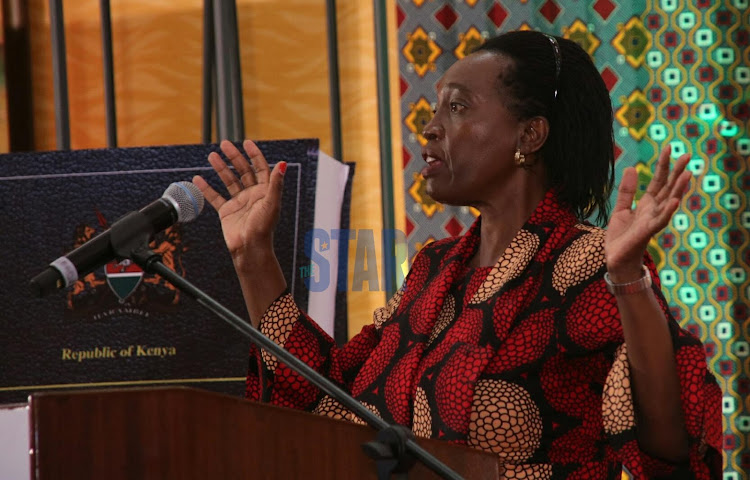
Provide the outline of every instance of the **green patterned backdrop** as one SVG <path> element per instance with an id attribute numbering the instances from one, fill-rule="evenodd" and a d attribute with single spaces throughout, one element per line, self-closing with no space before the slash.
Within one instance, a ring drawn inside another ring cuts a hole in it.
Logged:
<path id="1" fill-rule="evenodd" d="M 695 174 L 695 181 L 671 224 L 649 248 L 660 269 L 661 279 L 676 319 L 704 341 L 710 366 L 723 388 L 725 480 L 750 480 L 750 323 L 749 235 L 750 147 L 750 0 L 653 0 L 645 1 L 465 0 L 461 1 L 397 0 L 400 85 L 407 238 L 411 256 L 428 241 L 460 233 L 474 221 L 476 211 L 437 204 L 425 195 L 420 171 L 423 166 L 421 157 L 422 127 L 430 118 L 435 95 L 435 83 L 450 65 L 488 37 L 504 31 L 529 28 L 574 39 L 591 54 L 610 91 L 615 112 L 616 168 L 618 179 L 624 167 L 636 165 L 645 189 L 659 149 L 669 142 L 675 157 L 687 151 L 693 156 L 688 168 Z"/>

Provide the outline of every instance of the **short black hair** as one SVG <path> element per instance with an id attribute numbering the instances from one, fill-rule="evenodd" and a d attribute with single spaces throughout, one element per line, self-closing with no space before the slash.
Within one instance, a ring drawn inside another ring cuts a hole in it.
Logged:
<path id="1" fill-rule="evenodd" d="M 502 55 L 511 60 L 512 68 L 500 73 L 499 86 L 509 109 L 521 119 L 541 116 L 546 117 L 550 125 L 549 135 L 540 152 L 550 187 L 557 189 L 560 199 L 574 209 L 578 217 L 584 220 L 596 213 L 598 223 L 605 224 L 609 215 L 609 198 L 614 184 L 614 143 L 612 127 L 613 120 L 612 105 L 606 85 L 590 57 L 576 42 L 559 37 L 554 37 L 559 47 L 560 64 L 559 77 L 556 72 L 556 57 L 554 45 L 549 36 L 535 31 L 512 31 L 487 40 L 475 51 L 486 51 Z"/>

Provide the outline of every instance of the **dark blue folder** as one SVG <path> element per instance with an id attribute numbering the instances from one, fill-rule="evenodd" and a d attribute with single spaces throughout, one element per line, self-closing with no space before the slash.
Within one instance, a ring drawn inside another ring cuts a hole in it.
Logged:
<path id="1" fill-rule="evenodd" d="M 171 182 L 189 180 L 198 172 L 220 191 L 222 185 L 205 160 L 209 152 L 218 150 L 216 145 L 177 146 L 44 152 L 0 155 L 0 200 L 2 207 L 0 285 L 0 402 L 23 401 L 29 392 L 43 389 L 179 383 L 235 394 L 242 393 L 249 341 L 220 319 L 155 276 L 138 273 L 138 268 L 125 263 L 100 268 L 68 289 L 41 299 L 32 297 L 27 283 L 53 260 L 102 231 L 121 216 L 158 199 Z M 304 233 L 313 228 L 318 147 L 317 140 L 259 142 L 269 162 L 287 161 L 281 220 L 275 236 L 276 252 L 296 301 L 305 309 L 309 293 L 295 271 L 310 260 L 304 254 Z M 209 205 L 195 222 L 176 226 L 156 236 L 154 246 L 173 269 L 237 314 L 246 319 L 244 304 L 231 260 L 225 247 L 217 215 Z"/>

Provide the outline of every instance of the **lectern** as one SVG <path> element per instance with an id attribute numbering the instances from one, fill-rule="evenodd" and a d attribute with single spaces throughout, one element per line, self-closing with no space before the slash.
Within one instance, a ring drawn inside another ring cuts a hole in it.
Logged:
<path id="1" fill-rule="evenodd" d="M 39 393 L 31 395 L 29 408 L 31 436 L 31 479 L 258 479 L 376 479 L 375 463 L 362 452 L 361 445 L 374 439 L 376 432 L 368 427 L 331 419 L 308 413 L 252 402 L 222 394 L 184 387 Z M 420 445 L 467 479 L 498 479 L 501 468 L 497 457 L 488 453 L 435 440 L 419 440 Z M 430 479 L 438 477 L 422 465 L 416 465 L 409 474 L 410 479 Z"/>

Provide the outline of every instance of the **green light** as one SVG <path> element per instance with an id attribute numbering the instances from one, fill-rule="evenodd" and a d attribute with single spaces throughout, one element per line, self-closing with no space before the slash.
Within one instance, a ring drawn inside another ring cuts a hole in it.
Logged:
<path id="1" fill-rule="evenodd" d="M 735 70 L 735 79 L 738 83 L 743 84 L 750 84 L 750 67 L 742 66 L 738 66 Z"/>
<path id="2" fill-rule="evenodd" d="M 715 120 L 718 116 L 718 109 L 716 105 L 711 103 L 706 103 L 699 106 L 698 111 L 698 115 L 700 119 L 709 122 Z"/>
<path id="3" fill-rule="evenodd" d="M 693 86 L 689 86 L 682 89 L 681 93 L 681 97 L 684 102 L 689 104 L 694 103 L 698 100 L 698 92 L 697 88 Z"/>
<path id="4" fill-rule="evenodd" d="M 672 287 L 677 284 L 677 276 L 675 271 L 670 269 L 663 269 L 659 274 L 662 284 L 667 287 Z"/>
<path id="5" fill-rule="evenodd" d="M 719 248 L 709 250 L 708 259 L 710 264 L 716 267 L 721 267 L 727 264 L 728 258 L 727 252 L 723 249 Z"/>
<path id="6" fill-rule="evenodd" d="M 715 50 L 716 57 L 716 61 L 720 64 L 724 65 L 728 65 L 733 63 L 735 59 L 735 53 L 733 49 L 724 47 L 722 47 Z"/>
<path id="7" fill-rule="evenodd" d="M 661 0 L 661 8 L 666 12 L 672 12 L 676 10 L 677 6 L 677 1 L 675 0 Z"/>
<path id="8" fill-rule="evenodd" d="M 659 51 L 652 51 L 647 54 L 646 59 L 647 64 L 650 68 L 655 69 L 659 67 L 663 64 L 663 54 Z"/>
<path id="9" fill-rule="evenodd" d="M 714 42 L 714 35 L 712 30 L 705 28 L 700 28 L 695 33 L 695 42 L 697 46 L 702 47 L 710 47 Z"/>
<path id="10" fill-rule="evenodd" d="M 698 298 L 697 292 L 695 288 L 689 286 L 685 286 L 680 288 L 678 292 L 679 297 L 682 302 L 689 305 L 696 303 Z"/>
<path id="11" fill-rule="evenodd" d="M 691 247 L 697 249 L 701 249 L 706 247 L 708 243 L 708 239 L 707 235 L 703 232 L 695 232 L 688 235 L 688 242 Z"/>
<path id="12" fill-rule="evenodd" d="M 721 199 L 721 203 L 726 209 L 731 210 L 735 210 L 739 208 L 740 204 L 739 196 L 735 193 L 725 193 Z"/>
<path id="13" fill-rule="evenodd" d="M 666 68 L 663 72 L 663 80 L 666 85 L 671 86 L 677 86 L 681 81 L 681 71 L 677 68 L 672 67 Z"/>
<path id="14" fill-rule="evenodd" d="M 736 402 L 734 398 L 729 396 L 724 396 L 722 400 L 722 413 L 726 415 L 730 415 L 736 411 Z M 726 339 L 721 337 L 722 336 L 717 333 L 717 337 L 722 340 Z M 719 325 L 724 324 L 728 322 L 721 322 Z M 727 339 L 732 337 L 730 335 Z M 731 330 L 731 324 L 730 326 L 730 332 Z"/>
<path id="15" fill-rule="evenodd" d="M 671 143 L 670 141 L 671 149 L 671 153 L 673 158 L 679 157 L 687 152 L 685 144 L 681 141 L 672 141 Z"/>
<path id="16" fill-rule="evenodd" d="M 716 319 L 716 312 L 715 308 L 711 305 L 704 305 L 699 308 L 698 313 L 699 318 L 705 322 L 711 322 Z"/>
<path id="17" fill-rule="evenodd" d="M 733 334 L 733 326 L 730 322 L 722 321 L 717 325 L 716 332 L 717 337 L 721 340 L 728 340 L 732 338 Z M 726 402 L 727 397 L 725 397 Z"/>
<path id="18" fill-rule="evenodd" d="M 739 130 L 738 125 L 733 122 L 726 120 L 720 122 L 719 128 L 719 132 L 721 136 L 728 137 L 732 137 L 737 134 Z"/>
<path id="19" fill-rule="evenodd" d="M 673 218 L 673 225 L 676 230 L 682 232 L 686 230 L 689 226 L 689 220 L 687 215 L 683 213 L 676 213 Z"/>
<path id="20" fill-rule="evenodd" d="M 743 284 L 746 279 L 746 271 L 742 268 L 734 267 L 729 269 L 728 274 L 730 281 L 737 284 Z"/>
<path id="21" fill-rule="evenodd" d="M 691 12 L 681 13 L 678 17 L 678 27 L 684 30 L 687 30 L 695 26 L 696 21 L 695 20 L 695 15 Z"/>
<path id="22" fill-rule="evenodd" d="M 667 129 L 663 124 L 655 123 L 649 127 L 649 135 L 654 141 L 659 142 L 664 141 L 667 137 Z"/>
<path id="23" fill-rule="evenodd" d="M 741 432 L 746 433 L 750 432 L 750 416 L 739 416 L 737 419 L 737 427 Z"/>
<path id="24" fill-rule="evenodd" d="M 714 193 L 718 192 L 721 188 L 721 180 L 719 176 L 714 174 L 709 174 L 711 175 L 707 175 L 703 178 L 703 182 L 702 189 L 707 193 Z"/>
<path id="25" fill-rule="evenodd" d="M 693 157 L 688 163 L 686 169 L 695 175 L 699 175 L 703 173 L 705 167 L 705 163 L 703 159 L 699 157 Z"/>

